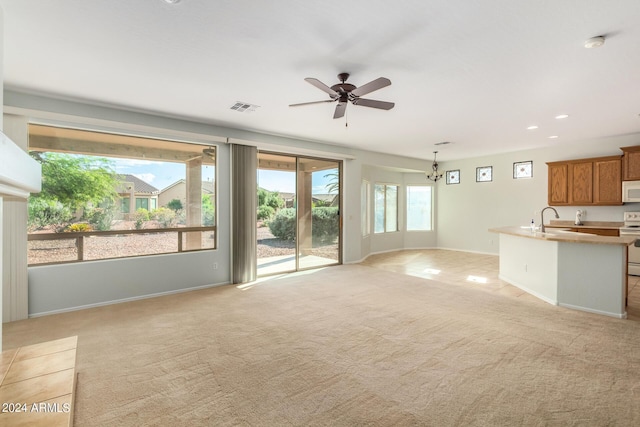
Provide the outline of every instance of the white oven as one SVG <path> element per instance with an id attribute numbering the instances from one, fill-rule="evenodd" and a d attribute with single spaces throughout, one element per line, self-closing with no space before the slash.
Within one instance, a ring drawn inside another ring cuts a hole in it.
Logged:
<path id="1" fill-rule="evenodd" d="M 638 276 L 640 276 L 640 246 L 635 246 L 640 244 L 640 212 L 624 212 L 624 226 L 620 228 L 620 236 L 637 236 L 636 244 L 633 244 L 628 247 L 628 274 Z"/>

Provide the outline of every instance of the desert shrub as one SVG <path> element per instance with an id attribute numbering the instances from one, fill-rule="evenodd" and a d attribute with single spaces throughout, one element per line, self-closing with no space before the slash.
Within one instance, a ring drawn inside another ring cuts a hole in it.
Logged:
<path id="1" fill-rule="evenodd" d="M 260 220 L 267 220 L 271 218 L 275 213 L 275 209 L 272 207 L 267 205 L 263 205 L 258 208 L 257 215 L 257 219 Z"/>
<path id="2" fill-rule="evenodd" d="M 75 223 L 67 226 L 65 230 L 67 232 L 81 232 L 92 231 L 92 227 L 90 224 L 86 223 Z"/>
<path id="3" fill-rule="evenodd" d="M 28 204 L 28 221 L 27 225 L 29 231 L 37 230 L 49 226 L 53 226 L 58 231 L 62 231 L 69 224 L 73 217 L 70 207 L 64 205 L 58 201 L 41 197 L 30 197 Z"/>
<path id="4" fill-rule="evenodd" d="M 152 216 L 157 220 L 161 228 L 168 228 L 172 226 L 176 217 L 176 213 L 170 209 L 163 207 L 156 209 L 152 212 Z"/>
<path id="5" fill-rule="evenodd" d="M 338 207 L 321 207 L 312 209 L 312 236 L 314 244 L 320 244 L 333 243 L 336 239 L 339 232 Z M 295 208 L 285 208 L 278 211 L 268 225 L 272 234 L 279 239 L 292 241 L 295 240 L 296 228 L 296 213 Z"/>
<path id="6" fill-rule="evenodd" d="M 312 237 L 314 243 L 332 243 L 337 237 L 339 232 L 338 207 L 317 207 L 312 209 Z"/>
<path id="7" fill-rule="evenodd" d="M 116 214 L 116 208 L 114 203 L 110 202 L 105 202 L 100 207 L 94 208 L 85 208 L 84 218 L 93 226 L 93 228 L 100 231 L 107 231 L 111 229 L 111 226 Z"/>
<path id="8" fill-rule="evenodd" d="M 268 225 L 271 233 L 276 237 L 283 240 L 287 240 L 291 241 L 295 240 L 296 230 L 296 210 L 293 208 L 285 208 L 277 211 Z"/>
<path id="9" fill-rule="evenodd" d="M 144 224 L 144 222 L 149 221 L 150 217 L 150 214 L 148 210 L 144 208 L 138 208 L 134 214 L 133 215 L 133 219 L 135 223 L 135 229 L 142 229 Z"/>

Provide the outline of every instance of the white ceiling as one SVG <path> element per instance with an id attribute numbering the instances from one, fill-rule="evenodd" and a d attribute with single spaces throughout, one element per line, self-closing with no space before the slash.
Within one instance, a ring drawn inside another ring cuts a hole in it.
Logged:
<path id="1" fill-rule="evenodd" d="M 192 119 L 206 123 L 414 157 L 429 159 L 439 149 L 438 160 L 451 160 L 640 132 L 640 0 L 485 0 L 378 1 L 244 0 L 184 0 L 172 5 L 162 0 L 0 0 L 5 22 L 4 41 L 5 89 L 39 93 Z M 391 79 L 392 85 L 363 97 L 397 103 L 390 112 L 350 104 L 347 109 L 348 128 L 344 119 L 332 119 L 335 103 L 289 108 L 288 104 L 328 99 L 328 95 L 302 80 L 313 76 L 331 87 L 343 70 L 352 74 L 349 82 L 359 86 L 381 76 Z M 606 34 L 606 45 L 597 49 L 584 49 L 585 39 Z M 238 101 L 258 105 L 257 111 L 240 113 L 229 108 Z M 562 112 L 571 116 L 563 121 L 553 118 Z M 448 146 L 433 146 L 440 141 L 452 141 Z M 539 130 L 525 129 L 535 123 Z"/>

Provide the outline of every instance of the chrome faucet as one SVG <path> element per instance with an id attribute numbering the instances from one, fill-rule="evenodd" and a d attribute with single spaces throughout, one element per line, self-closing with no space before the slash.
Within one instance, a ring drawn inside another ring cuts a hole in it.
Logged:
<path id="1" fill-rule="evenodd" d="M 542 209 L 541 214 L 541 232 L 545 232 L 544 220 L 544 216 L 543 215 L 545 210 L 550 209 L 552 209 L 555 213 L 555 218 L 558 219 L 559 217 L 558 213 L 555 208 L 549 206 Z"/>

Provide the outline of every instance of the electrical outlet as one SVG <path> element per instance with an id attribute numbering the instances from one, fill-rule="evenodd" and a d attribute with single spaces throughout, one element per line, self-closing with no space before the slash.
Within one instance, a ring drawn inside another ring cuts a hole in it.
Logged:
<path id="1" fill-rule="evenodd" d="M 527 264 L 524 264 L 524 270 L 526 273 L 528 268 Z"/>
<path id="2" fill-rule="evenodd" d="M 218 269 L 218 264 L 217 263 L 213 263 L 213 267 L 214 271 L 216 269 Z"/>

